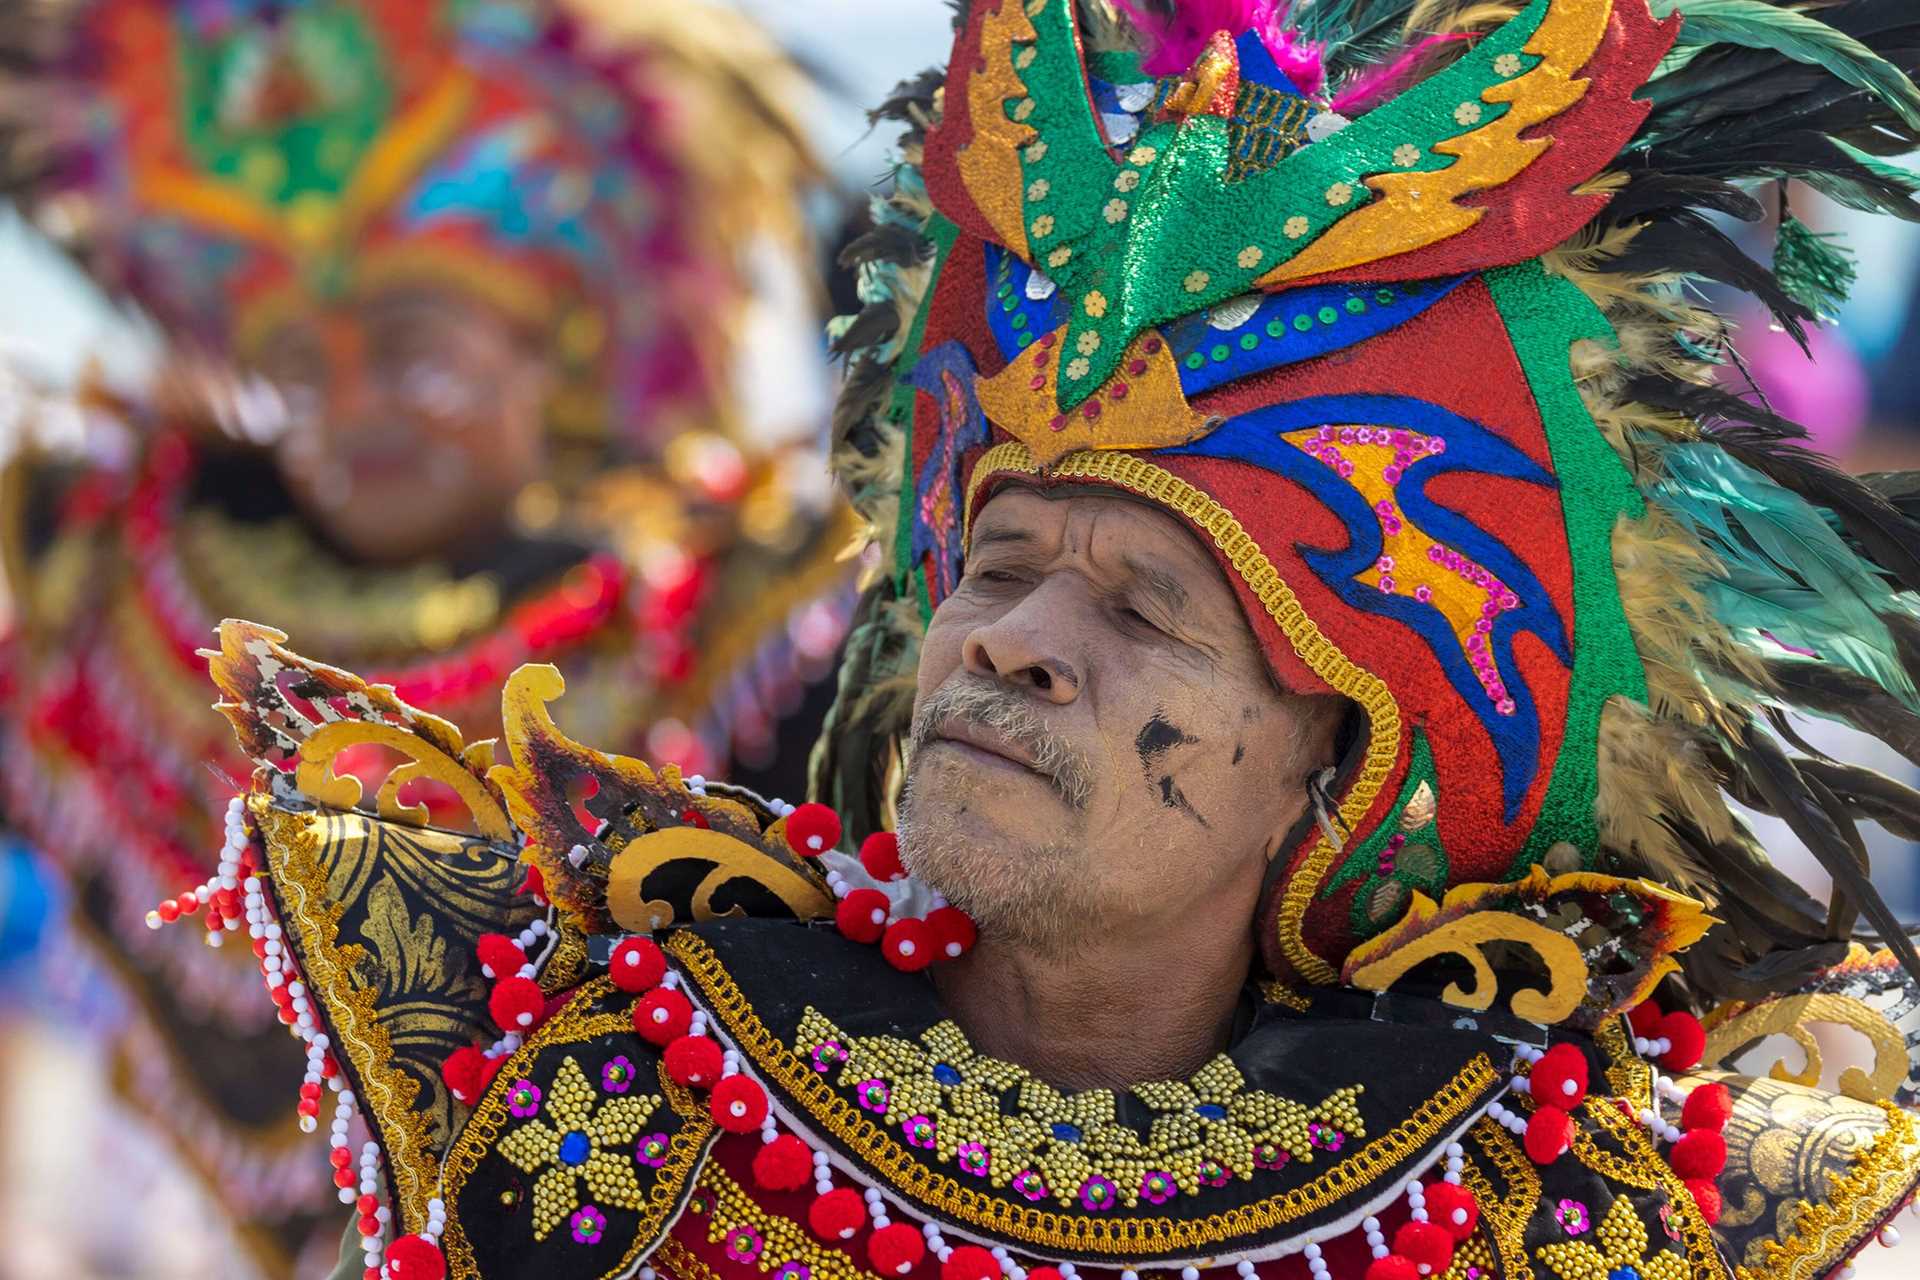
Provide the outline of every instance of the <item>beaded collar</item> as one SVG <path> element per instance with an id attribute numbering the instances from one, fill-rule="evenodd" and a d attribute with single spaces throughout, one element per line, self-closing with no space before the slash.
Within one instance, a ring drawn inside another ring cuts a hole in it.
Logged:
<path id="1" fill-rule="evenodd" d="M 847 1164 L 858 1178 L 999 1244 L 1097 1259 L 1120 1242 L 1143 1261 L 1208 1250 L 1249 1252 L 1338 1222 L 1386 1196 L 1480 1114 L 1502 1086 L 1493 1062 L 1506 1053 L 1484 1032 L 1432 1027 L 1413 1041 L 1400 1029 L 1362 1017 L 1300 1018 L 1283 1004 L 1262 1000 L 1238 1041 L 1187 1080 L 1142 1083 L 1127 1091 L 1060 1092 L 1018 1065 L 979 1056 L 942 1011 L 925 977 L 899 973 L 872 952 L 819 927 L 734 919 L 675 933 L 665 950 L 689 990 L 808 1140 Z M 1349 1063 L 1349 1078 L 1329 1074 L 1328 1063 Z"/>

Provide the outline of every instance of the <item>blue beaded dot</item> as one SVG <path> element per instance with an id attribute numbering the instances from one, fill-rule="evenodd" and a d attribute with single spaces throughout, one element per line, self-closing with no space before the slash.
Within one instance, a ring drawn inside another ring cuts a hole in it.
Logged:
<path id="1" fill-rule="evenodd" d="M 1053 1124 L 1050 1131 L 1054 1137 L 1062 1141 L 1076 1143 L 1082 1141 L 1083 1135 L 1081 1128 L 1071 1124 L 1062 1122 Z"/>
<path id="2" fill-rule="evenodd" d="M 1222 1105 L 1211 1103 L 1202 1103 L 1194 1106 L 1194 1112 L 1203 1118 L 1216 1121 L 1225 1119 L 1227 1115 L 1226 1109 Z"/>
<path id="3" fill-rule="evenodd" d="M 586 1133 L 577 1130 L 568 1133 L 562 1138 L 557 1156 L 562 1163 L 569 1166 L 577 1166 L 583 1164 L 591 1154 L 592 1144 Z"/>
<path id="4" fill-rule="evenodd" d="M 941 1062 L 934 1065 L 931 1072 L 935 1080 L 944 1086 L 951 1087 L 959 1085 L 963 1080 L 963 1074 L 949 1063 Z"/>

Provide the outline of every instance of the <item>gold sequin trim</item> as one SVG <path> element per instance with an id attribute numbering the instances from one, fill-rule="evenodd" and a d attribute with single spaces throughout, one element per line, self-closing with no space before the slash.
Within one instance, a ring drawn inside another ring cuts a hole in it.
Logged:
<path id="1" fill-rule="evenodd" d="M 300 936 L 299 965 L 303 981 L 317 996 L 331 1030 L 335 1048 L 343 1051 L 352 1067 L 360 1099 L 377 1126 L 389 1169 L 401 1225 L 406 1230 L 423 1230 L 440 1173 L 426 1116 L 414 1108 L 420 1085 L 398 1068 L 391 1043 L 380 1021 L 376 990 L 356 985 L 352 974 L 366 956 L 365 947 L 338 944 L 338 926 L 345 907 L 328 899 L 326 870 L 319 860 L 312 815 L 279 810 L 264 794 L 254 793 L 248 797 L 249 810 L 264 836 L 271 881 L 283 921 L 292 924 Z"/>
<path id="2" fill-rule="evenodd" d="M 593 1007 L 615 991 L 610 979 L 603 976 L 587 982 L 561 1010 L 543 1023 L 498 1071 L 489 1089 L 447 1152 L 440 1195 L 448 1208 L 442 1243 L 452 1280 L 477 1280 L 481 1273 L 460 1219 L 458 1198 L 463 1186 L 496 1142 L 509 1117 L 507 1099 L 513 1082 L 523 1077 L 540 1051 L 550 1046 L 576 1043 L 631 1030 L 630 1000 L 621 1002 L 618 1012 L 596 1013 Z M 634 1242 L 626 1256 L 605 1274 L 610 1277 L 624 1274 L 643 1255 L 669 1220 L 716 1130 L 707 1112 L 661 1068 L 658 1072 L 661 1093 L 684 1124 L 669 1140 L 667 1157 L 648 1188 Z"/>
<path id="3" fill-rule="evenodd" d="M 714 1161 L 702 1173 L 700 1188 L 713 1194 L 714 1208 L 707 1216 L 706 1232 L 710 1243 L 720 1244 L 736 1226 L 749 1225 L 762 1236 L 762 1246 L 755 1265 L 764 1273 L 788 1261 L 798 1261 L 810 1268 L 812 1280 L 877 1280 L 877 1275 L 858 1266 L 848 1254 L 819 1242 L 810 1231 L 792 1220 L 766 1211 Z"/>
<path id="4" fill-rule="evenodd" d="M 808 1111 L 814 1121 L 870 1165 L 873 1173 L 897 1193 L 955 1221 L 1030 1245 L 1113 1255 L 1133 1255 L 1203 1247 L 1282 1227 L 1381 1180 L 1454 1127 L 1499 1078 L 1490 1057 L 1478 1054 L 1404 1121 L 1318 1177 L 1292 1191 L 1235 1210 L 1191 1219 L 1077 1216 L 1013 1204 L 962 1184 L 930 1167 L 839 1094 L 762 1023 L 707 943 L 691 933 L 677 932 L 664 947 L 700 989 L 708 1008 L 762 1073 Z"/>
<path id="5" fill-rule="evenodd" d="M 1920 1173 L 1920 1144 L 1913 1117 L 1894 1103 L 1876 1103 L 1886 1115 L 1887 1127 L 1845 1174 L 1831 1179 L 1826 1197 L 1818 1205 L 1800 1201 L 1792 1230 L 1783 1238 L 1762 1243 L 1769 1269 L 1759 1273 L 1745 1266 L 1735 1266 L 1735 1280 L 1811 1280 L 1826 1275 L 1859 1240 L 1890 1214 L 1913 1190 Z"/>
<path id="6" fill-rule="evenodd" d="M 1394 767 L 1400 746 L 1401 720 L 1395 698 L 1385 682 L 1353 661 L 1319 629 L 1263 550 L 1230 511 L 1197 487 L 1137 456 L 1117 451 L 1085 451 L 1069 455 L 1044 471 L 1050 478 L 1098 480 L 1147 498 L 1183 516 L 1207 534 L 1283 632 L 1299 658 L 1331 688 L 1362 706 L 1369 720 L 1367 755 L 1341 806 L 1341 819 L 1348 830 L 1359 826 Z M 1304 862 L 1288 876 L 1281 900 L 1277 925 L 1280 950 L 1302 979 L 1315 984 L 1333 984 L 1340 978 L 1334 966 L 1308 949 L 1303 936 L 1304 916 L 1337 856 L 1334 846 L 1322 833 Z M 979 460 L 969 480 L 963 541 L 968 537 L 980 487 L 994 475 L 1043 473 L 1024 444 L 1012 440 L 990 448 Z"/>

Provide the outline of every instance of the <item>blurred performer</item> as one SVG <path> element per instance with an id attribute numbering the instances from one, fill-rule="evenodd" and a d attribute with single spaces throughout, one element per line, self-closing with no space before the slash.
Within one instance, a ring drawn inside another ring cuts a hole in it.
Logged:
<path id="1" fill-rule="evenodd" d="M 23 213 L 159 326 L 167 356 L 151 395 L 87 407 L 102 446 L 86 461 L 27 455 L 11 469 L 5 503 L 5 567 L 21 620 L 0 654 L 4 813 L 70 876 L 81 920 L 139 1008 L 114 1064 L 130 1099 L 169 1130 L 240 1221 L 262 1226 L 333 1204 L 334 1186 L 283 1159 L 291 1134 L 275 1079 L 300 1053 L 257 1008 L 253 957 L 211 953 L 185 931 L 146 927 L 197 911 L 217 944 L 236 882 L 218 868 L 224 795 L 245 770 L 214 719 L 201 648 L 225 615 L 266 618 L 325 660 L 371 670 L 417 704 L 486 724 L 506 673 L 528 660 L 560 666 L 591 736 L 712 773 L 773 758 L 778 722 L 831 657 L 846 615 L 839 551 L 851 536 L 811 442 L 825 413 L 800 198 L 818 174 L 788 111 L 806 97 L 797 73 L 740 21 L 693 5 L 325 0 L 102 0 L 71 5 L 10 4 L 0 23 L 17 69 L 4 89 L 5 176 Z M 374 782 L 396 759 L 375 746 L 341 765 Z M 423 782 L 399 793 L 434 809 L 443 797 Z"/>

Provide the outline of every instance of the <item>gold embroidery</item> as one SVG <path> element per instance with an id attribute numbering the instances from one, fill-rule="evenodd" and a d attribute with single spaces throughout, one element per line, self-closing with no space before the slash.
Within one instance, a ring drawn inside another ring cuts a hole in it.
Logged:
<path id="1" fill-rule="evenodd" d="M 1546 1244 L 1537 1256 L 1563 1280 L 1605 1280 L 1623 1270 L 1644 1280 L 1687 1280 L 1687 1265 L 1682 1253 L 1665 1250 L 1650 1254 L 1647 1229 L 1631 1196 L 1617 1196 L 1594 1232 L 1602 1248 L 1583 1240 Z"/>
<path id="2" fill-rule="evenodd" d="M 1652 1105 L 1653 1070 L 1647 1062 L 1632 1052 L 1623 1018 L 1613 1017 L 1605 1020 L 1593 1033 L 1596 1043 L 1607 1057 L 1609 1064 L 1605 1070 L 1608 1087 L 1615 1096 L 1628 1101 L 1636 1114 Z"/>
<path id="3" fill-rule="evenodd" d="M 1538 1168 L 1500 1125 L 1484 1117 L 1470 1130 L 1472 1140 L 1497 1169 L 1507 1189 L 1505 1196 L 1496 1196 L 1490 1180 L 1470 1158 L 1463 1167 L 1463 1179 L 1480 1205 L 1482 1219 L 1499 1250 L 1503 1280 L 1533 1280 L 1525 1244 L 1525 1228 L 1537 1206 L 1543 1188 Z"/>
<path id="4" fill-rule="evenodd" d="M 512 1083 L 523 1077 L 540 1051 L 552 1045 L 574 1044 L 631 1029 L 630 1001 L 618 1002 L 618 1012 L 596 1013 L 594 1007 L 616 991 L 608 978 L 600 977 L 588 981 L 563 1008 L 541 1025 L 501 1068 L 488 1091 L 446 1154 L 440 1195 L 448 1209 L 442 1244 L 452 1280 L 478 1280 L 480 1270 L 460 1217 L 459 1196 L 468 1178 L 476 1171 L 509 1118 L 509 1099 Z M 658 1075 L 661 1093 L 683 1124 L 670 1140 L 665 1163 L 654 1173 L 631 1250 L 607 1275 L 623 1275 L 647 1248 L 669 1220 L 690 1177 L 716 1132 L 709 1115 L 661 1068 Z"/>
<path id="5" fill-rule="evenodd" d="M 426 1115 L 415 1107 L 420 1085 L 398 1067 L 386 1029 L 381 1025 L 374 990 L 356 985 L 352 972 L 367 954 L 362 946 L 338 945 L 339 922 L 345 908 L 327 897 L 327 869 L 320 863 L 311 817 L 274 808 L 268 796 L 253 792 L 247 799 L 253 820 L 263 832 L 271 878 L 282 907 L 281 917 L 299 932 L 301 975 L 319 998 L 331 1026 L 336 1050 L 344 1051 L 358 1081 L 361 1099 L 381 1133 L 401 1225 L 408 1231 L 424 1229 L 439 1173 Z"/>
<path id="6" fill-rule="evenodd" d="M 810 1006 L 796 1030 L 794 1050 L 822 1074 L 838 1063 L 838 1084 L 907 1140 L 999 1188 L 1011 1183 L 1030 1201 L 1050 1195 L 1063 1206 L 1079 1200 L 1089 1208 L 1166 1201 L 1177 1188 L 1187 1194 L 1294 1159 L 1311 1163 L 1316 1148 L 1332 1151 L 1365 1135 L 1356 1100 L 1363 1086 L 1338 1088 L 1316 1107 L 1247 1088 L 1240 1071 L 1224 1053 L 1206 1064 L 1188 1081 L 1145 1082 L 1132 1090 L 1156 1115 L 1146 1139 L 1117 1120 L 1117 1096 L 1104 1088 L 1064 1096 L 1016 1065 L 976 1054 L 957 1024 L 945 1020 L 923 1031 L 918 1044 L 891 1036 L 849 1036 Z M 1000 1095 L 1017 1088 L 1017 1113 L 1004 1114 Z"/>
<path id="7" fill-rule="evenodd" d="M 1114 1255 L 1132 1255 L 1209 1245 L 1283 1226 L 1378 1182 L 1462 1122 L 1468 1112 L 1499 1080 L 1489 1056 L 1477 1055 L 1401 1123 L 1300 1188 L 1230 1211 L 1191 1219 L 1098 1217 L 1009 1205 L 1005 1200 L 963 1185 L 927 1166 L 836 1092 L 762 1024 L 711 948 L 697 936 L 679 931 L 664 946 L 699 987 L 708 1008 L 764 1076 L 796 1100 L 820 1127 L 865 1160 L 892 1191 L 963 1224 L 1031 1245 Z"/>
<path id="8" fill-rule="evenodd" d="M 1792 1231 L 1778 1241 L 1766 1241 L 1762 1245 L 1769 1269 L 1759 1273 L 1744 1265 L 1735 1267 L 1735 1280 L 1810 1280 L 1825 1275 L 1864 1234 L 1875 1226 L 1913 1191 L 1920 1154 L 1920 1142 L 1913 1117 L 1895 1104 L 1880 1102 L 1888 1125 L 1845 1175 L 1831 1179 L 1826 1197 L 1818 1205 L 1802 1201 Z"/>
<path id="9" fill-rule="evenodd" d="M 1096 479 L 1144 496 L 1182 515 L 1208 534 L 1288 639 L 1300 659 L 1333 689 L 1358 703 L 1368 716 L 1369 734 L 1365 760 L 1341 804 L 1341 820 L 1350 829 L 1359 826 L 1395 765 L 1402 727 L 1397 702 L 1385 682 L 1347 657 L 1314 623 L 1269 558 L 1230 511 L 1195 486 L 1136 456 L 1114 452 L 1083 452 L 1067 457 L 1047 473 L 1064 479 Z M 1338 981 L 1338 971 L 1307 948 L 1302 932 L 1305 914 L 1337 853 L 1323 834 L 1299 867 L 1290 874 L 1281 899 L 1278 927 L 1280 949 L 1302 979 L 1329 986 Z M 1041 470 L 1023 444 L 1010 441 L 990 448 L 978 461 L 969 481 L 965 534 L 968 538 L 978 490 L 995 474 L 1039 474 Z"/>
<path id="10" fill-rule="evenodd" d="M 1665 1191 L 1667 1199 L 1667 1224 L 1670 1230 L 1678 1229 L 1690 1262 L 1693 1280 L 1724 1280 L 1725 1271 L 1713 1233 L 1696 1208 L 1692 1196 L 1635 1120 L 1622 1113 L 1615 1100 L 1590 1095 L 1582 1105 L 1582 1113 L 1628 1152 L 1624 1159 L 1602 1151 L 1580 1124 L 1574 1127 L 1573 1153 L 1587 1167 L 1627 1186 Z"/>
<path id="11" fill-rule="evenodd" d="M 643 1194 L 632 1153 L 624 1148 L 635 1141 L 662 1099 L 657 1095 L 613 1092 L 600 1096 L 573 1055 L 565 1058 L 542 1099 L 532 1082 L 510 1086 L 510 1107 L 538 1109 L 494 1145 L 498 1154 L 526 1174 L 535 1174 L 533 1215 L 535 1240 L 544 1240 L 554 1227 L 581 1207 L 579 1184 L 584 1179 L 595 1201 L 632 1210 L 643 1208 Z"/>
<path id="12" fill-rule="evenodd" d="M 992 422 L 1025 444 L 1037 465 L 1049 466 L 1068 454 L 1084 449 L 1144 450 L 1181 445 L 1205 436 L 1217 421 L 1192 409 L 1182 389 L 1179 368 L 1163 336 L 1151 329 L 1133 339 L 1114 374 L 1077 408 L 1063 411 L 1058 404 L 1051 375 L 1070 328 L 1064 324 L 1029 347 L 997 374 L 974 379 L 978 403 Z M 1089 330 L 1080 340 L 1098 336 Z"/>
<path id="13" fill-rule="evenodd" d="M 766 1211 L 715 1162 L 704 1168 L 699 1186 L 713 1195 L 714 1208 L 707 1216 L 706 1230 L 709 1243 L 720 1243 L 737 1227 L 744 1224 L 759 1234 L 762 1243 L 754 1264 L 764 1273 L 787 1261 L 798 1261 L 810 1269 L 812 1280 L 876 1280 L 875 1274 L 858 1266 L 849 1255 L 818 1241 L 809 1230 L 790 1219 Z"/>

